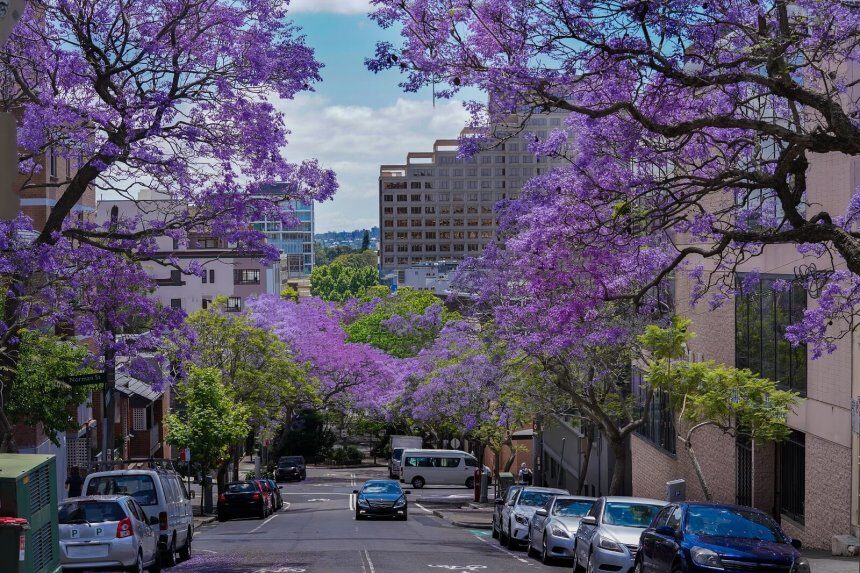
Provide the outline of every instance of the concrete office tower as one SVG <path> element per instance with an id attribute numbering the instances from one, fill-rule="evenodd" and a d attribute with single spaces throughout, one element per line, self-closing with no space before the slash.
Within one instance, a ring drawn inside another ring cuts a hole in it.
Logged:
<path id="1" fill-rule="evenodd" d="M 527 142 L 518 134 L 532 133 L 540 137 L 561 124 L 566 113 L 554 112 L 521 119 L 513 118 L 493 129 L 496 139 L 486 144 L 485 149 L 469 159 L 458 158 L 458 139 L 436 140 L 432 151 L 408 153 L 405 165 L 381 165 L 379 180 L 379 212 L 381 231 L 380 243 L 382 274 L 397 272 L 403 280 L 403 270 L 417 263 L 450 260 L 456 261 L 480 255 L 485 245 L 495 239 L 498 220 L 496 206 L 499 201 L 518 197 L 524 182 L 552 167 L 554 161 L 536 157 L 527 150 Z M 462 130 L 461 137 L 469 134 L 468 130 Z"/>
<path id="2" fill-rule="evenodd" d="M 266 234 L 269 243 L 277 247 L 282 253 L 281 264 L 283 279 L 306 277 L 310 275 L 315 263 L 314 258 L 314 203 L 296 200 L 286 199 L 289 190 L 286 183 L 264 185 L 260 193 L 271 197 L 279 195 L 283 197 L 281 204 L 284 212 L 296 219 L 295 224 L 289 224 L 278 221 L 263 220 L 254 222 L 254 227 Z"/>

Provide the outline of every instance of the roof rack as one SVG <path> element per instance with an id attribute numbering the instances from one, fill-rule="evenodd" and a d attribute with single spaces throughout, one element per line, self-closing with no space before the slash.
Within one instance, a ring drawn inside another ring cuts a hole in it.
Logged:
<path id="1" fill-rule="evenodd" d="M 100 461 L 94 461 L 90 462 L 88 468 L 90 472 L 99 471 L 108 471 L 114 469 L 149 469 L 157 471 L 176 471 L 174 461 L 170 459 L 160 458 L 129 458 L 122 460 Z"/>

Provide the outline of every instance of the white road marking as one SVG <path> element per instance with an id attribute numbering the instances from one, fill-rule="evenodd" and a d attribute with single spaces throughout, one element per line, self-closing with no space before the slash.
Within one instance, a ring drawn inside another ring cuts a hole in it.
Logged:
<path id="1" fill-rule="evenodd" d="M 356 498 L 356 494 L 350 494 L 348 507 L 349 506 L 349 511 L 355 511 Z"/>
<path id="2" fill-rule="evenodd" d="M 369 573 L 375 573 L 375 569 L 373 564 L 370 558 L 368 550 L 365 547 L 364 552 L 364 557 L 366 558 L 369 569 Z"/>
<path id="3" fill-rule="evenodd" d="M 327 498 L 314 498 L 306 500 L 309 502 L 327 502 L 332 500 L 328 498 Z"/>
<path id="4" fill-rule="evenodd" d="M 281 496 L 290 495 L 294 495 L 309 496 L 318 495 L 311 492 L 284 492 Z M 326 495 L 354 495 L 350 492 L 348 493 L 342 492 L 327 492 Z"/>
<path id="5" fill-rule="evenodd" d="M 259 525 L 255 528 L 250 531 L 249 533 L 254 533 L 270 522 L 278 516 L 278 514 L 273 514 L 273 515 L 264 521 Z"/>
<path id="6" fill-rule="evenodd" d="M 508 550 L 492 543 L 485 539 L 476 535 L 475 534 L 475 538 L 486 544 L 491 547 L 504 553 L 522 563 L 526 564 L 531 565 L 531 561 L 522 558 Z"/>
<path id="7" fill-rule="evenodd" d="M 428 565 L 428 567 L 433 568 L 440 568 L 448 570 L 457 571 L 474 571 L 488 568 L 484 565 Z"/>
<path id="8" fill-rule="evenodd" d="M 202 549 L 195 548 L 195 551 L 209 553 L 213 554 L 217 554 L 217 552 L 212 550 Z M 196 535 L 195 537 L 197 537 Z"/>
<path id="9" fill-rule="evenodd" d="M 420 504 L 419 503 L 415 503 L 414 505 L 423 511 L 429 513 L 433 514 L 432 510 L 430 510 L 426 508 Z"/>

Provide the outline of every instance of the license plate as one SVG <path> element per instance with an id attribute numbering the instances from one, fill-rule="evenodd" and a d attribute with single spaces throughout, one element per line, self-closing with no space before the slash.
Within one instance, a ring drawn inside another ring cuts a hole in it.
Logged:
<path id="1" fill-rule="evenodd" d="M 91 558 L 108 557 L 109 549 L 106 544 L 93 544 L 91 545 L 74 545 L 68 546 L 67 551 L 70 558 Z"/>

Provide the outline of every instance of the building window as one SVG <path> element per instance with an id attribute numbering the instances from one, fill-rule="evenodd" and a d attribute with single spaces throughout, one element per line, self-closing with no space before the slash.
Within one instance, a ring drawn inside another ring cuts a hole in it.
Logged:
<path id="1" fill-rule="evenodd" d="M 160 286 L 181 286 L 185 284 L 182 280 L 182 272 L 179 270 L 170 270 L 170 277 L 166 279 L 157 279 L 156 284 Z"/>
<path id="2" fill-rule="evenodd" d="M 392 202 L 393 200 L 393 195 L 389 194 L 385 194 L 387 195 L 384 195 L 384 201 L 387 202 Z"/>
<path id="3" fill-rule="evenodd" d="M 780 513 L 799 523 L 803 524 L 805 515 L 805 434 L 794 429 L 787 439 L 778 445 L 779 467 L 780 477 L 779 505 Z"/>
<path id="4" fill-rule="evenodd" d="M 207 284 L 208 280 L 207 281 L 208 276 L 208 273 L 204 268 L 204 272 L 202 278 L 202 282 L 203 284 Z"/>
<path id="5" fill-rule="evenodd" d="M 636 430 L 637 434 L 661 449 L 672 455 L 676 455 L 676 432 L 673 413 L 670 408 L 668 394 L 664 392 L 655 392 L 651 401 L 646 423 L 642 425 Z M 632 373 L 632 391 L 639 401 L 640 409 L 644 406 L 646 392 L 643 380 L 643 371 L 634 367 Z"/>
<path id="6" fill-rule="evenodd" d="M 413 194 L 410 196 L 410 200 L 414 202 L 418 202 L 421 201 L 421 194 Z"/>
<path id="7" fill-rule="evenodd" d="M 241 311 L 242 305 L 242 299 L 239 297 L 229 297 L 228 300 L 226 310 L 233 312 L 237 312 Z"/>
<path id="8" fill-rule="evenodd" d="M 234 284 L 239 285 L 256 285 L 260 284 L 260 269 L 236 269 L 234 272 Z"/>
<path id="9" fill-rule="evenodd" d="M 49 172 L 51 177 L 56 178 L 57 176 L 57 157 L 56 152 L 54 147 L 50 147 L 49 152 Z"/>
<path id="10" fill-rule="evenodd" d="M 196 239 L 195 244 L 197 249 L 213 249 L 218 248 L 218 239 L 214 237 L 202 237 Z"/>
<path id="11" fill-rule="evenodd" d="M 182 309 L 182 303 L 181 299 L 177 298 L 173 298 L 175 299 L 171 299 L 170 304 L 171 309 Z"/>
<path id="12" fill-rule="evenodd" d="M 209 308 L 210 304 L 211 306 L 211 300 L 209 299 L 204 299 L 206 298 L 202 299 L 202 307 L 204 310 Z"/>
<path id="13" fill-rule="evenodd" d="M 407 201 L 407 195 L 405 194 L 398 194 L 397 196 L 397 200 L 398 202 L 403 201 Z"/>
<path id="14" fill-rule="evenodd" d="M 748 368 L 761 376 L 778 382 L 781 386 L 805 396 L 807 387 L 807 345 L 792 346 L 784 337 L 787 326 L 800 320 L 806 308 L 806 292 L 801 285 L 793 284 L 790 289 L 773 290 L 773 283 L 778 279 L 791 280 L 789 276 L 784 277 L 769 275 L 762 277 L 752 292 L 736 296 L 735 304 L 736 350 L 736 367 Z M 744 277 L 740 275 L 737 282 L 743 281 Z"/>

